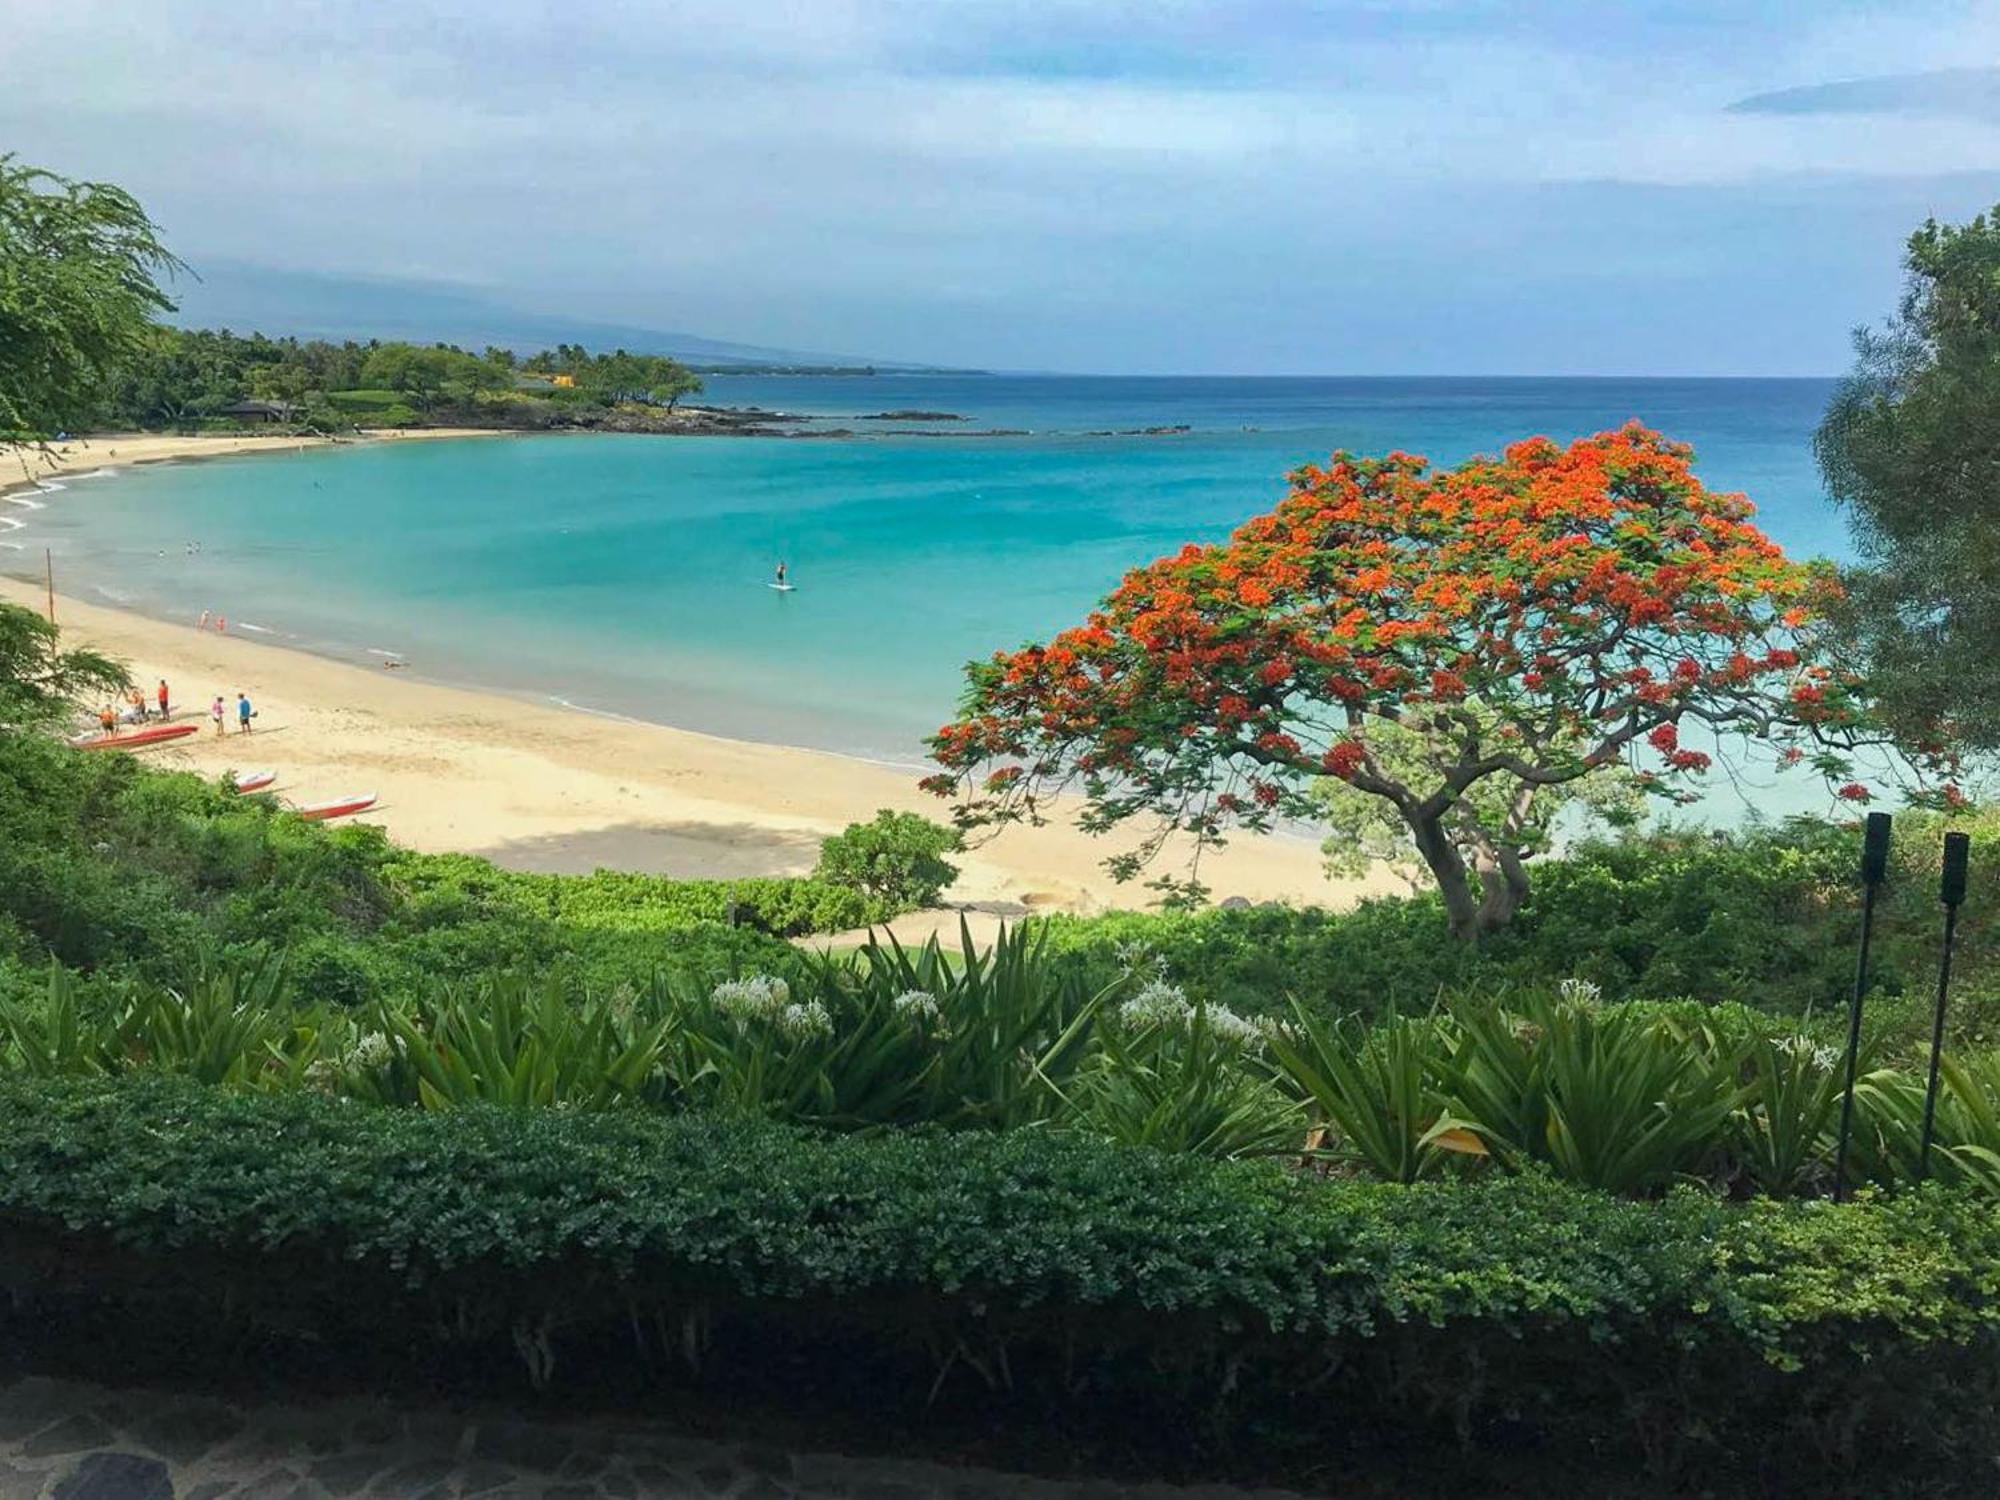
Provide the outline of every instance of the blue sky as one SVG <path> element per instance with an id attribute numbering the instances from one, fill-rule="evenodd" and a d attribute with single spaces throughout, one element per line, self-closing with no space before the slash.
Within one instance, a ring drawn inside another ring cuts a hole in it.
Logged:
<path id="1" fill-rule="evenodd" d="M 11 0 L 0 74 L 0 147 L 68 174 L 115 179 L 138 192 L 190 262 L 432 281 L 527 309 L 769 345 L 988 367 L 1108 372 L 1818 374 L 1846 365 L 1849 329 L 1894 305 L 1901 239 L 1927 214 L 1962 218 L 2000 199 L 1999 13 L 1996 4 L 1703 1 L 1633 5 L 1526 0 L 1245 0 L 988 0 L 488 0 L 479 4 L 212 3 L 208 0 Z"/>

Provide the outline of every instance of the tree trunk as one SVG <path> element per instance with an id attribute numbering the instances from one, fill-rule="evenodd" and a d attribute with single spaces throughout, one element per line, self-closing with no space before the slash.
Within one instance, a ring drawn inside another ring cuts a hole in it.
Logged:
<path id="1" fill-rule="evenodd" d="M 1487 846 L 1476 848 L 1474 864 L 1468 862 L 1441 817 L 1408 819 L 1414 844 L 1435 879 L 1442 898 L 1450 932 L 1460 941 L 1474 945 L 1509 923 L 1526 901 L 1529 890 L 1528 874 L 1518 852 Z"/>

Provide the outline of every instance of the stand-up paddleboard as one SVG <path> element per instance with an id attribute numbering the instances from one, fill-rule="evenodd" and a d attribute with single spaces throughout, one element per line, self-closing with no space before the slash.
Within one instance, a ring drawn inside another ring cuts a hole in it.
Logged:
<path id="1" fill-rule="evenodd" d="M 99 735 L 73 739 L 69 742 L 73 748 L 84 750 L 115 749 L 131 750 L 145 748 L 194 734 L 200 728 L 196 722 L 136 728 L 116 735 Z"/>
<path id="2" fill-rule="evenodd" d="M 341 798 L 326 802 L 292 808 L 297 815 L 307 820 L 320 821 L 343 817 L 364 811 L 372 807 L 377 801 L 377 795 L 371 792 Z"/>
<path id="3" fill-rule="evenodd" d="M 274 770 L 264 769 L 239 774 L 233 777 L 231 783 L 233 790 L 240 794 L 244 794 L 263 790 L 269 787 L 275 782 L 277 774 Z"/>
<path id="4" fill-rule="evenodd" d="M 780 583 L 772 582 L 766 585 L 775 591 L 784 592 L 790 592 L 795 591 L 796 586 L 789 583 Z"/>

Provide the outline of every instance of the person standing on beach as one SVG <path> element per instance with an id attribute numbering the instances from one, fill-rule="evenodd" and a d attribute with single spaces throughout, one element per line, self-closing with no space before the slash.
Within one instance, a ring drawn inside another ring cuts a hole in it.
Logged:
<path id="1" fill-rule="evenodd" d="M 170 698 L 169 685 L 163 677 L 158 681 L 157 692 L 157 700 L 159 717 L 162 722 L 166 722 L 170 716 Z"/>
<path id="2" fill-rule="evenodd" d="M 107 704 L 100 710 L 99 719 L 101 730 L 106 737 L 115 737 L 118 732 L 118 718 L 115 710 L 111 705 Z"/>
<path id="3" fill-rule="evenodd" d="M 253 710 L 251 702 L 246 695 L 239 691 L 237 698 L 237 713 L 239 725 L 239 733 L 251 733 L 251 721 L 253 717 Z"/>
<path id="4" fill-rule="evenodd" d="M 216 734 L 220 738 L 224 733 L 225 702 L 223 697 L 218 694 L 213 699 L 210 711 Z"/>

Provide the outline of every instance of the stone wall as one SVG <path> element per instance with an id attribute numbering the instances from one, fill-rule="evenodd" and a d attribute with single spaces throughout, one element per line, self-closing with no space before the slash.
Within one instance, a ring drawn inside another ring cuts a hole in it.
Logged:
<path id="1" fill-rule="evenodd" d="M 0 1385 L 0 1500 L 342 1500 L 346 1497 L 533 1497 L 537 1500 L 681 1500 L 1063 1500 L 1229 1500 L 1251 1492 L 1221 1488 L 1055 1481 L 896 1460 L 793 1453 L 776 1447 L 695 1439 L 654 1424 L 521 1421 L 500 1409 L 408 1408 L 371 1400 L 339 1400 L 312 1405 L 245 1406 L 217 1400 L 28 1378 Z"/>

